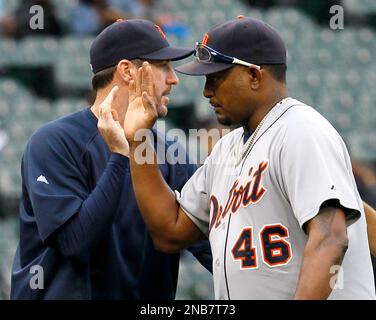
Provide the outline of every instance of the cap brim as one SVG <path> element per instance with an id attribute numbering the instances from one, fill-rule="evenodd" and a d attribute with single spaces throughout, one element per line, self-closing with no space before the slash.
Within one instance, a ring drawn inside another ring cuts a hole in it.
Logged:
<path id="1" fill-rule="evenodd" d="M 208 62 L 200 62 L 196 60 L 180 66 L 175 68 L 176 71 L 180 73 L 195 76 L 206 75 L 222 71 L 230 68 L 233 67 L 233 64 L 224 63 Z"/>
<path id="2" fill-rule="evenodd" d="M 186 58 L 193 54 L 194 50 L 194 49 L 186 47 L 178 47 L 168 46 L 148 54 L 140 56 L 139 58 L 143 59 L 152 60 L 173 60 L 171 61 L 180 60 Z"/>

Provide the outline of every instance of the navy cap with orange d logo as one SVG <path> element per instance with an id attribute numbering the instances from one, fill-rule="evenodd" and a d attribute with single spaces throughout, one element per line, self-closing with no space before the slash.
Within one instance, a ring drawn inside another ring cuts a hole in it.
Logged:
<path id="1" fill-rule="evenodd" d="M 178 47 L 170 46 L 166 36 L 161 28 L 157 25 L 150 21 L 142 19 L 131 19 L 127 20 L 118 20 L 103 30 L 94 40 L 90 49 L 90 63 L 93 73 L 95 73 L 115 65 L 122 59 L 165 60 L 178 60 L 186 58 L 194 52 L 193 48 Z"/>
<path id="2" fill-rule="evenodd" d="M 238 16 L 237 18 L 215 26 L 208 31 L 204 36 L 202 40 L 203 44 L 225 55 L 237 58 L 249 63 L 258 65 L 269 64 L 279 64 L 286 63 L 286 47 L 279 33 L 272 27 L 263 21 L 248 17 L 242 16 Z M 190 75 L 203 75 L 218 72 L 230 68 L 235 65 L 230 63 L 212 62 L 206 62 L 196 60 L 175 68 L 178 72 Z"/>

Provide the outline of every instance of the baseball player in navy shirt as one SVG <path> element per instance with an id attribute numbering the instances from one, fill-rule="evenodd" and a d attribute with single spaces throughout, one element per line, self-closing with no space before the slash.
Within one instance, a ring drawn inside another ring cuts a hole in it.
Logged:
<path id="1" fill-rule="evenodd" d="M 22 160 L 22 197 L 20 205 L 20 239 L 13 265 L 11 299 L 174 299 L 176 290 L 180 254 L 166 254 L 156 250 L 139 212 L 132 187 L 129 163 L 129 148 L 122 128 L 128 101 L 128 87 L 131 81 L 139 81 L 137 71 L 144 59 L 150 61 L 155 82 L 155 93 L 158 98 L 158 116 L 165 116 L 167 111 L 168 95 L 173 85 L 179 83 L 169 61 L 185 58 L 193 53 L 192 49 L 173 47 L 169 45 L 161 29 L 150 21 L 142 20 L 127 20 L 114 23 L 101 32 L 93 42 L 90 52 L 91 67 L 94 74 L 92 82 L 97 94 L 94 105 L 76 113 L 68 115 L 43 126 L 30 138 Z M 180 190 L 196 169 L 195 165 L 177 163 L 173 165 L 166 163 L 159 166 L 170 188 Z M 205 240 L 197 243 L 189 249 L 210 272 L 212 261 L 209 242 Z M 153 130 L 154 145 L 164 144 L 166 148 L 174 142 Z M 36 271 L 41 271 L 41 282 L 33 285 L 32 278 Z"/>

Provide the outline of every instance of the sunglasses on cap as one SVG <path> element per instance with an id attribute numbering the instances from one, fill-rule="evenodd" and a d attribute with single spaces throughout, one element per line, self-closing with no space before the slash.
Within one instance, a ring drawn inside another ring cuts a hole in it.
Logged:
<path id="1" fill-rule="evenodd" d="M 196 42 L 195 47 L 195 52 L 194 54 L 196 58 L 199 62 L 216 62 L 233 64 L 244 65 L 242 66 L 252 67 L 256 68 L 260 70 L 261 68 L 260 66 L 246 62 L 242 60 L 221 53 L 199 42 Z"/>

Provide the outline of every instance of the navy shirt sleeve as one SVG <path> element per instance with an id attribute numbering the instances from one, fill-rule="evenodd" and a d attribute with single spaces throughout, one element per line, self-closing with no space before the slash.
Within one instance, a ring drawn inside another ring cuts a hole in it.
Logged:
<path id="1" fill-rule="evenodd" d="M 83 261 L 88 260 L 97 243 L 110 227 L 113 221 L 118 206 L 119 200 L 123 187 L 126 168 L 129 164 L 128 158 L 119 154 L 112 153 L 105 169 L 95 188 L 83 203 L 78 213 L 56 231 L 56 236 L 52 239 L 59 250 L 65 257 L 77 259 Z"/>
<path id="2" fill-rule="evenodd" d="M 40 237 L 44 241 L 59 227 L 69 219 L 74 214 L 79 211 L 83 201 L 88 196 L 88 189 L 83 179 L 82 174 L 77 166 L 74 162 L 74 157 L 70 152 L 59 135 L 47 129 L 41 129 L 32 136 L 24 153 L 22 169 L 22 176 L 34 213 Z"/>
<path id="3" fill-rule="evenodd" d="M 84 169 L 79 163 L 81 155 L 75 154 L 75 150 L 66 139 L 56 130 L 52 131 L 45 128 L 32 136 L 25 151 L 22 168 L 23 180 L 27 189 L 41 239 L 45 241 L 58 229 L 77 213 L 84 215 L 91 213 L 93 217 L 100 214 L 105 215 L 113 214 L 112 207 L 109 203 L 116 203 L 116 197 L 120 196 L 124 172 L 124 157 L 120 155 L 112 155 L 102 178 L 92 193 L 86 181 Z M 83 221 L 89 222 L 89 215 Z"/>

